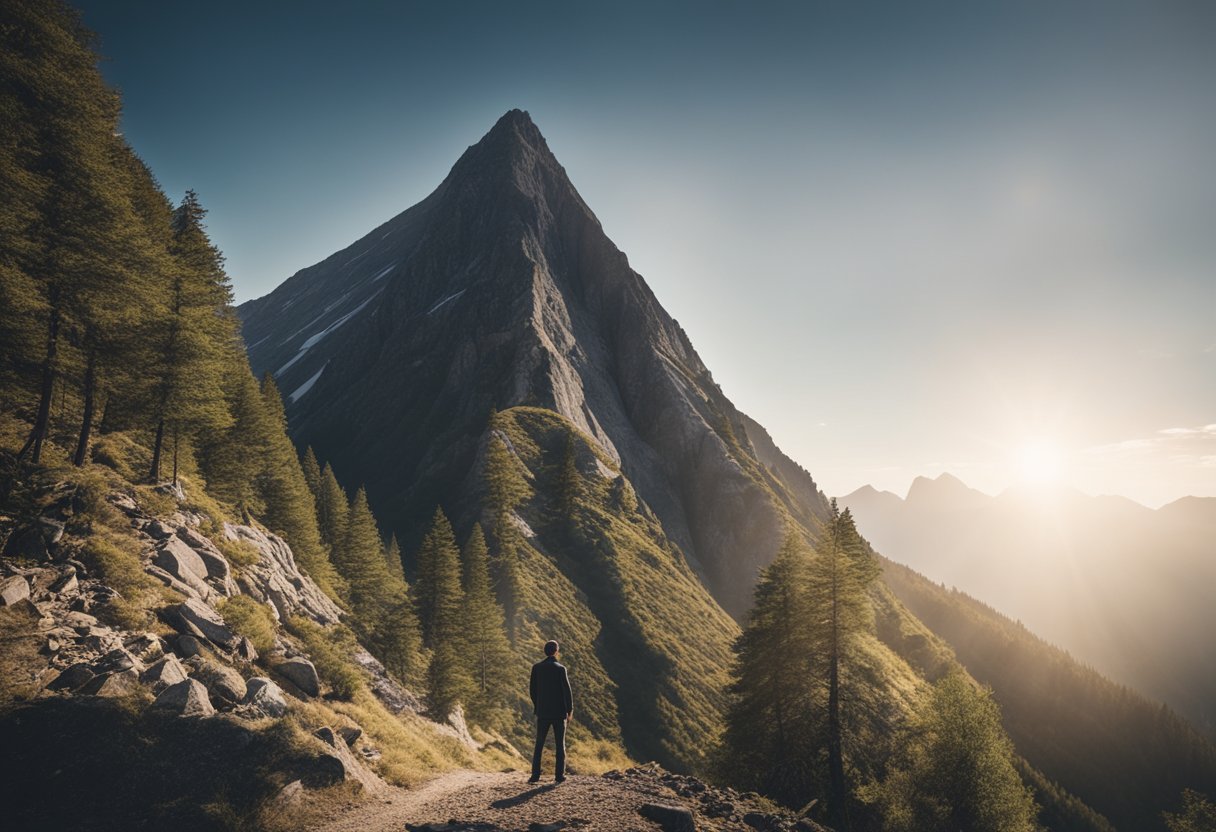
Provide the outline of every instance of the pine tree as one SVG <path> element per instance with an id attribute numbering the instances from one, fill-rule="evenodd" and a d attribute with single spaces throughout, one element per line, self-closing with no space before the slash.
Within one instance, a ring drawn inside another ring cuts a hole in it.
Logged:
<path id="1" fill-rule="evenodd" d="M 1163 812 L 1163 818 L 1169 832 L 1216 832 L 1216 805 L 1204 795 L 1189 788 L 1184 790 L 1182 796 L 1183 805 L 1181 814 Z"/>
<path id="2" fill-rule="evenodd" d="M 389 543 L 385 550 L 385 558 L 391 575 L 397 580 L 404 583 L 405 581 L 404 568 L 401 551 L 395 534 L 391 535 Z"/>
<path id="3" fill-rule="evenodd" d="M 154 375 L 155 385 L 151 411 L 155 427 L 150 478 L 159 481 L 166 430 L 175 446 L 180 437 L 190 438 L 200 431 L 221 430 L 231 424 L 231 415 L 224 405 L 223 382 L 226 363 L 225 349 L 233 337 L 233 318 L 221 313 L 231 305 L 231 289 L 223 267 L 223 257 L 207 237 L 203 221 L 206 212 L 193 191 L 188 191 L 173 215 L 172 263 L 167 286 L 168 305 L 160 336 L 160 359 Z"/>
<path id="4" fill-rule="evenodd" d="M 93 38 L 74 13 L 61 4 L 14 0 L 0 9 L 0 118 L 5 126 L 0 148 L 0 284 L 0 334 L 16 359 L 7 371 L 32 384 L 20 386 L 36 400 L 31 431 L 18 456 L 38 463 L 50 428 L 52 400 L 63 368 L 66 335 L 73 333 L 89 355 L 95 383 L 99 344 L 120 330 L 130 296 L 126 291 L 131 272 L 141 259 L 138 223 L 131 207 L 131 184 L 120 161 L 126 148 L 118 134 L 119 98 L 102 80 L 91 45 Z"/>
<path id="5" fill-rule="evenodd" d="M 884 828 L 897 832 L 1034 832 L 1037 808 L 1031 794 L 1023 784 L 1014 766 L 1014 750 L 1001 725 L 999 709 L 987 690 L 979 690 L 960 672 L 953 672 L 937 682 L 917 714 L 885 781 L 876 790 L 877 800 L 884 814 Z"/>
<path id="6" fill-rule="evenodd" d="M 515 509 L 532 494 L 529 486 L 518 470 L 513 456 L 508 450 L 496 427 L 501 416 L 492 413 L 490 421 L 492 432 L 488 442 L 483 477 L 489 509 L 493 518 L 493 535 L 495 546 L 493 565 L 498 597 L 504 609 L 509 638 L 514 642 L 522 599 L 522 573 L 518 554 L 523 542 L 512 516 Z"/>
<path id="7" fill-rule="evenodd" d="M 473 688 L 465 659 L 461 654 L 464 629 L 461 617 L 463 607 L 459 555 L 451 525 L 442 509 L 437 509 L 431 528 L 423 540 L 417 559 L 418 577 L 415 588 L 423 641 L 433 651 L 428 676 L 431 707 L 436 716 L 444 717 L 458 702 L 467 701 Z"/>
<path id="8" fill-rule="evenodd" d="M 263 492 L 266 478 L 264 468 L 270 458 L 274 431 L 279 428 L 271 421 L 258 384 L 251 371 L 243 353 L 233 349 L 228 352 L 225 379 L 225 395 L 232 422 L 226 429 L 202 431 L 199 444 L 199 465 L 206 478 L 209 491 L 218 498 L 232 504 L 246 521 L 264 515 L 266 508 Z"/>
<path id="9" fill-rule="evenodd" d="M 470 711 L 474 717 L 484 722 L 489 721 L 494 710 L 502 707 L 505 702 L 510 683 L 511 649 L 506 637 L 504 615 L 493 594 L 488 569 L 488 549 L 480 524 L 475 523 L 461 554 L 464 599 L 462 618 L 466 644 L 464 654 L 476 689 L 469 703 Z"/>
<path id="10" fill-rule="evenodd" d="M 404 581 L 394 580 L 391 585 L 391 603 L 374 636 L 376 652 L 388 671 L 407 684 L 421 683 L 420 664 L 421 636 L 413 601 L 409 598 L 408 587 Z"/>
<path id="11" fill-rule="evenodd" d="M 301 463 L 305 479 L 311 493 L 313 494 L 314 500 L 318 499 L 321 491 L 321 470 L 314 452 L 311 446 L 307 446 L 305 450 Z"/>
<path id="12" fill-rule="evenodd" d="M 265 511 L 263 521 L 269 528 L 283 535 L 291 546 L 296 557 L 318 584 L 329 593 L 336 596 L 341 592 L 340 582 L 321 540 L 314 501 L 309 490 L 294 447 L 287 434 L 287 421 L 281 397 L 272 377 L 268 373 L 262 380 L 261 392 L 265 416 L 269 423 L 268 446 L 263 462 L 261 478 Z"/>
<path id="13" fill-rule="evenodd" d="M 808 573 L 809 600 L 811 612 L 809 620 L 817 657 L 821 662 L 828 686 L 826 738 L 828 757 L 829 792 L 828 811 L 835 826 L 848 828 L 847 810 L 850 794 L 844 771 L 844 730 L 841 715 L 841 691 L 842 669 L 851 658 L 857 635 L 873 625 L 867 590 L 879 574 L 879 566 L 858 533 L 849 510 L 840 511 L 833 498 L 830 519 L 824 524 Z"/>
<path id="14" fill-rule="evenodd" d="M 754 591 L 754 602 L 745 628 L 736 643 L 731 702 L 726 716 L 720 767 L 728 780 L 762 792 L 786 804 L 802 806 L 813 792 L 820 706 L 816 700 L 813 681 L 815 644 L 808 624 L 810 619 L 809 578 L 810 553 L 799 532 L 790 528 L 775 559 L 762 573 Z"/>
<path id="15" fill-rule="evenodd" d="M 345 538 L 349 506 L 346 495 L 338 482 L 331 466 L 327 463 L 321 473 L 320 490 L 316 499 L 316 507 L 321 536 L 326 546 L 332 551 L 341 546 Z"/>
<path id="16" fill-rule="evenodd" d="M 348 586 L 348 601 L 357 621 L 356 631 L 365 637 L 371 635 L 387 615 L 388 608 L 392 600 L 389 595 L 392 578 L 383 556 L 380 536 L 367 500 L 365 489 L 360 488 L 351 501 L 343 544 L 334 553 L 334 565 Z"/>

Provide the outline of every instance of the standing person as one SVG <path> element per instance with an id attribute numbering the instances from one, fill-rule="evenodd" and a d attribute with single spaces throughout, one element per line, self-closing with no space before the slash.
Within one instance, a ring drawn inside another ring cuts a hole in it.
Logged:
<path id="1" fill-rule="evenodd" d="M 557 661 L 559 646 L 557 641 L 551 639 L 543 646 L 546 658 L 532 666 L 530 681 L 530 695 L 537 720 L 537 734 L 529 783 L 539 782 L 543 748 L 550 726 L 553 728 L 556 754 L 555 784 L 565 781 L 565 747 L 564 743 L 566 724 L 572 714 L 572 695 L 566 667 Z"/>

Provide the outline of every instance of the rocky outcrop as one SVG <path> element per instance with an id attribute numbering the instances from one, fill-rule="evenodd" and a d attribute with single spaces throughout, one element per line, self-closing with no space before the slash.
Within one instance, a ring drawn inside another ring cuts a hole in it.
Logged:
<path id="1" fill-rule="evenodd" d="M 14 575 L 0 581 L 0 606 L 10 606 L 29 597 L 29 583 L 25 578 L 19 575 Z"/>
<path id="2" fill-rule="evenodd" d="M 295 615 L 302 615 L 322 624 L 337 624 L 342 611 L 310 578 L 299 570 L 290 548 L 282 538 L 250 526 L 224 523 L 224 535 L 228 540 L 245 542 L 257 551 L 259 561 L 244 568 L 238 580 L 241 591 L 271 606 L 281 621 Z"/>

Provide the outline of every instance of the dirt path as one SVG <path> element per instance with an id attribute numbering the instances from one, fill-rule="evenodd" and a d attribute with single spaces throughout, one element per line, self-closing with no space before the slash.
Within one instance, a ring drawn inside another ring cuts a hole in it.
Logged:
<path id="1" fill-rule="evenodd" d="M 590 775 L 572 775 L 562 784 L 554 784 L 550 775 L 534 786 L 527 783 L 526 772 L 491 773 L 462 770 L 445 774 L 411 790 L 393 789 L 347 806 L 337 807 L 328 820 L 312 827 L 320 832 L 402 832 L 406 824 L 457 821 L 492 824 L 503 829 L 527 830 L 532 823 L 550 824 L 564 821 L 570 829 L 585 830 L 654 830 L 659 827 L 637 814 L 638 807 L 644 802 L 683 803 L 671 790 L 652 782 L 621 782 Z"/>

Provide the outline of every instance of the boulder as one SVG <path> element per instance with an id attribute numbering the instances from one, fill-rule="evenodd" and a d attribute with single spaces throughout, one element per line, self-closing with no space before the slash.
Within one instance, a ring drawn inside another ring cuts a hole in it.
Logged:
<path id="1" fill-rule="evenodd" d="M 131 669 L 126 669 L 121 671 L 105 673 L 95 676 L 75 692 L 79 694 L 107 697 L 118 697 L 130 695 L 140 690 L 138 671 Z"/>
<path id="2" fill-rule="evenodd" d="M 14 575 L 0 581 L 0 606 L 11 606 L 22 600 L 29 598 L 30 590 L 28 581 L 20 575 Z"/>
<path id="3" fill-rule="evenodd" d="M 107 500 L 118 509 L 129 515 L 138 513 L 139 509 L 136 503 L 132 497 L 126 494 L 119 492 L 115 492 L 107 495 Z"/>
<path id="4" fill-rule="evenodd" d="M 156 551 L 153 560 L 154 564 L 167 572 L 177 580 L 193 589 L 201 597 L 205 599 L 211 596 L 212 588 L 204 581 L 208 576 L 207 566 L 198 553 L 177 536 L 173 535 L 162 542 Z"/>
<path id="5" fill-rule="evenodd" d="M 150 563 L 145 565 L 144 571 L 168 587 L 189 598 L 201 598 L 202 596 L 198 589 L 182 582 L 165 570 L 154 564 Z"/>
<path id="6" fill-rule="evenodd" d="M 135 657 L 146 664 L 157 661 L 164 655 L 164 649 L 160 637 L 154 634 L 145 632 L 128 636 L 123 639 L 123 647 Z"/>
<path id="7" fill-rule="evenodd" d="M 244 704 L 251 711 L 260 716 L 281 717 L 287 712 L 288 704 L 284 692 L 276 683 L 266 677 L 255 677 L 247 681 L 247 691 Z"/>
<path id="8" fill-rule="evenodd" d="M 383 781 L 368 770 L 331 728 L 323 726 L 314 733 L 329 748 L 311 763 L 312 772 L 311 783 L 306 777 L 304 783 L 315 786 L 331 785 L 342 782 L 352 782 L 360 784 L 368 792 L 377 792 L 383 785 Z"/>
<path id="9" fill-rule="evenodd" d="M 187 599 L 186 601 L 172 608 L 169 617 L 180 632 L 205 638 L 213 643 L 225 648 L 231 647 L 235 642 L 235 635 L 225 624 L 218 612 L 205 603 L 197 599 Z"/>
<path id="10" fill-rule="evenodd" d="M 315 697 L 320 695 L 320 681 L 315 667 L 312 662 L 302 657 L 295 657 L 278 664 L 274 670 L 290 681 L 302 692 L 309 696 Z"/>
<path id="11" fill-rule="evenodd" d="M 204 684 L 212 699 L 230 705 L 240 704 L 245 698 L 248 689 L 244 679 L 236 670 L 200 655 L 187 659 L 183 664 L 189 669 L 190 675 Z"/>
<path id="12" fill-rule="evenodd" d="M 56 580 L 50 587 L 51 591 L 58 594 L 66 595 L 75 594 L 79 589 L 79 582 L 75 570 L 71 569 Z"/>
<path id="13" fill-rule="evenodd" d="M 206 687 L 199 681 L 189 678 L 167 688 L 158 695 L 151 707 L 172 711 L 181 716 L 187 717 L 212 715 L 216 712 L 208 697 Z"/>
<path id="14" fill-rule="evenodd" d="M 183 634 L 178 636 L 176 641 L 177 651 L 183 658 L 187 658 L 201 654 L 203 649 L 202 643 L 195 636 L 188 634 Z"/>
<path id="15" fill-rule="evenodd" d="M 109 651 L 94 662 L 91 669 L 97 674 L 111 673 L 125 671 L 133 668 L 137 674 L 144 669 L 143 663 L 125 649 L 118 647 Z"/>
<path id="16" fill-rule="evenodd" d="M 651 803 L 643 803 L 638 810 L 639 814 L 657 823 L 666 832 L 695 832 L 695 822 L 691 811 L 685 807 L 667 804 Z"/>
<path id="17" fill-rule="evenodd" d="M 237 657 L 241 660 L 250 663 L 256 662 L 258 654 L 253 645 L 247 637 L 243 636 L 239 638 L 234 651 Z"/>
<path id="18" fill-rule="evenodd" d="M 187 679 L 187 672 L 176 656 L 170 654 L 164 656 L 145 670 L 140 677 L 141 682 L 152 687 L 154 691 L 159 691 L 165 688 L 179 683 Z"/>
<path id="19" fill-rule="evenodd" d="M 338 729 L 338 734 L 348 746 L 352 746 L 363 736 L 363 731 L 361 727 L 356 725 L 344 727 Z"/>
<path id="20" fill-rule="evenodd" d="M 188 526 L 182 526 L 177 529 L 176 536 L 188 545 L 198 556 L 203 562 L 207 571 L 206 577 L 225 595 L 233 595 L 235 588 L 232 582 L 230 565 L 226 558 L 210 539 Z"/>
<path id="21" fill-rule="evenodd" d="M 94 678 L 95 674 L 86 662 L 79 662 L 66 668 L 53 680 L 47 685 L 48 689 L 56 691 L 74 691 L 80 688 Z"/>
<path id="22" fill-rule="evenodd" d="M 63 619 L 64 625 L 72 628 L 78 633 L 82 635 L 88 635 L 91 630 L 98 627 L 98 619 L 91 615 L 83 612 L 73 611 L 66 614 Z"/>

